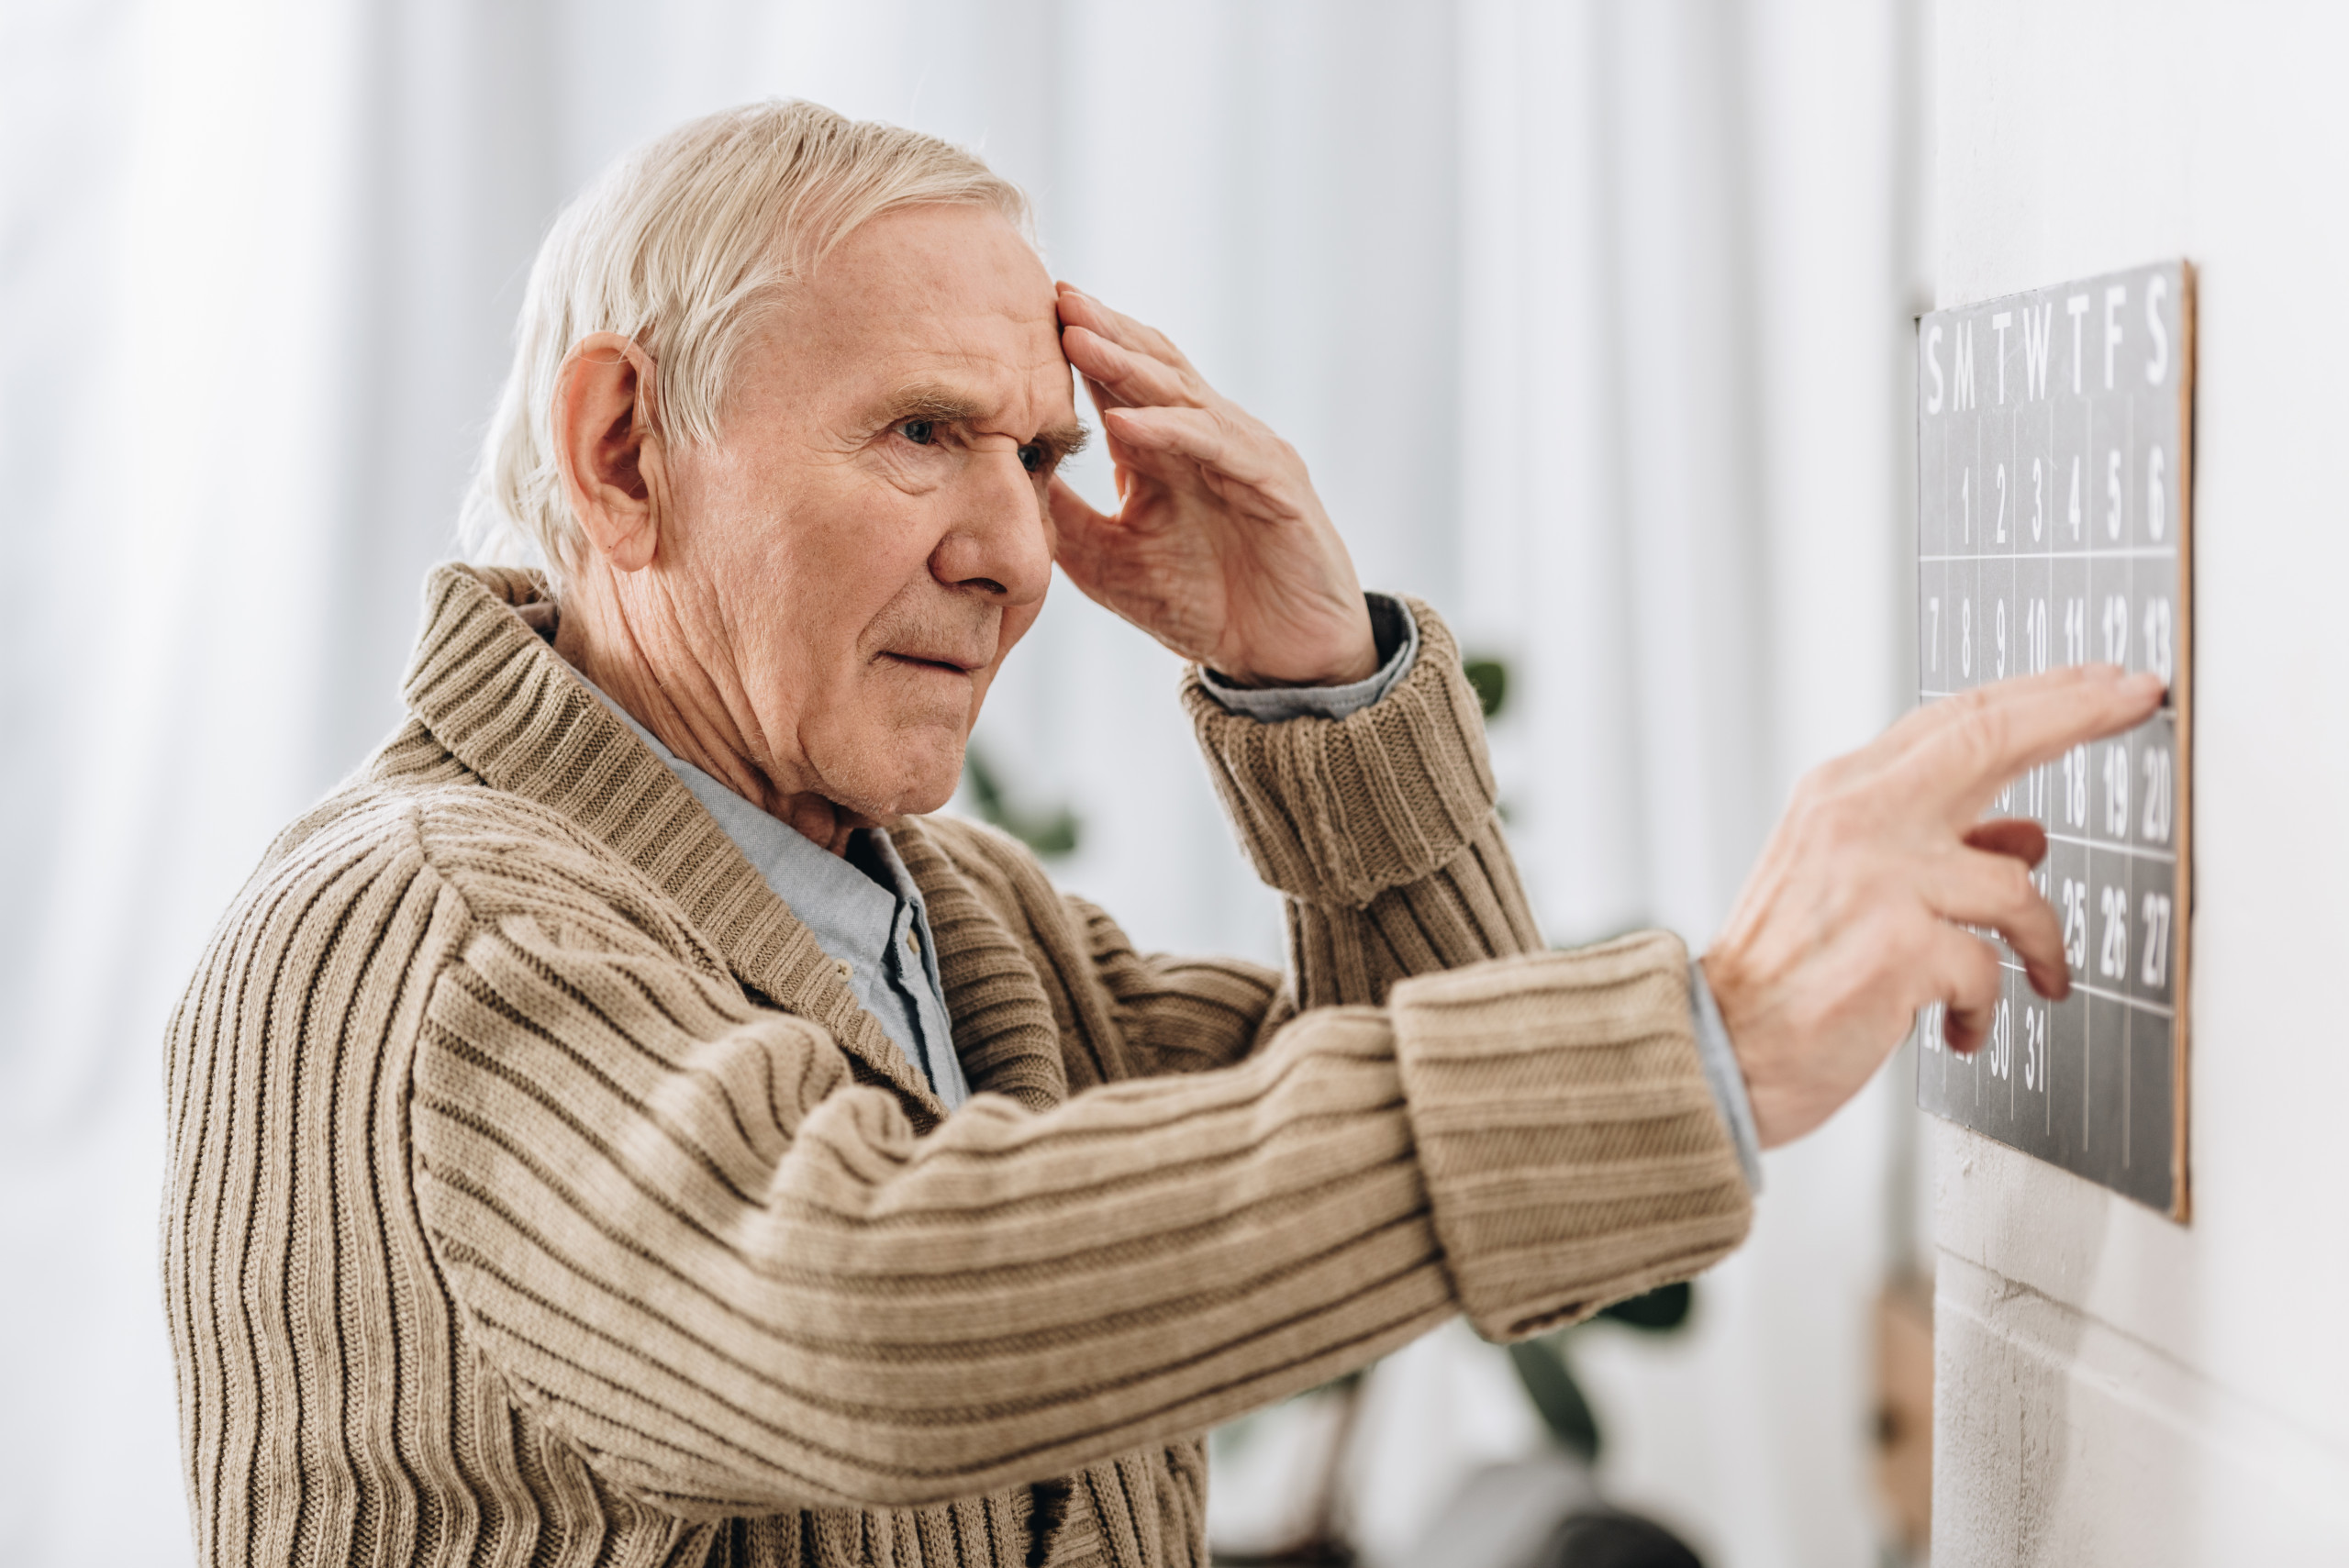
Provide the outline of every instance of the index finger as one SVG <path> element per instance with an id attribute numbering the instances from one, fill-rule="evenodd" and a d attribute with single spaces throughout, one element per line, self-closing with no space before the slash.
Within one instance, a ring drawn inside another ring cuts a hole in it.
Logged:
<path id="1" fill-rule="evenodd" d="M 1111 308 L 1064 280 L 1056 284 L 1059 315 L 1063 326 L 1081 326 L 1124 349 L 1157 359 L 1188 373 L 1195 369 L 1165 334 Z"/>
<path id="2" fill-rule="evenodd" d="M 1943 805 L 1954 821 L 1971 824 L 2007 782 L 2029 768 L 2053 760 L 2076 745 L 2128 730 L 2150 717 L 2160 705 L 2165 684 L 2151 673 L 2124 674 L 2116 665 L 2073 666 L 1956 694 L 1911 717 L 1917 722 L 1912 740 L 1894 769 L 1909 775 L 1914 789 Z"/>
<path id="3" fill-rule="evenodd" d="M 1068 360 L 1085 378 L 1097 406 L 1105 413 L 1109 406 L 1195 406 L 1198 403 L 1180 374 L 1153 357 L 1129 350 L 1081 323 L 1069 323 L 1063 333 L 1063 349 Z"/>

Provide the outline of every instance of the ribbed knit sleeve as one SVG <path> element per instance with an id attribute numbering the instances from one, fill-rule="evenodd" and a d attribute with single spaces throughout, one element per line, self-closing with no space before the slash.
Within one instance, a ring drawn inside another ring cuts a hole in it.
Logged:
<path id="1" fill-rule="evenodd" d="M 432 984 L 416 1054 L 413 1122 L 420 1213 L 449 1287 L 506 1387 L 612 1484 L 684 1515 L 937 1500 L 1052 1475 L 1210 1425 L 1391 1351 L 1468 1301 L 1487 1328 L 1590 1307 L 1653 1276 L 1660 1257 L 1685 1273 L 1732 1241 L 1744 1186 L 1706 1093 L 1664 951 L 1499 963 L 1474 973 L 1473 993 L 1430 992 L 1406 1036 L 1386 1011 L 1329 1008 L 1297 1019 L 1238 1068 L 1105 1084 L 1044 1112 L 986 1095 L 919 1137 L 891 1094 L 863 1084 L 820 1026 L 757 1007 L 646 921 L 589 915 L 636 906 L 626 885 L 550 892 L 583 869 L 522 847 L 483 856 L 433 852 L 476 925 Z M 1697 1177 L 1709 1157 L 1728 1177 L 1719 1195 Z M 1527 1130 L 1478 1140 L 1478 1124 Z M 1508 1065 L 1478 1064 L 1486 1040 Z"/>
<path id="2" fill-rule="evenodd" d="M 1512 1339 L 1584 1316 L 1610 1300 L 1698 1273 L 1742 1241 L 1752 1217 L 1749 1188 L 1696 1053 L 1688 1007 L 1686 949 L 1670 934 L 1650 931 L 1585 950 L 1538 955 L 1410 980 L 1396 987 L 1391 1006 L 1397 1052 L 1421 1172 L 1463 1311 L 1487 1338 Z"/>
<path id="3" fill-rule="evenodd" d="M 1423 637 L 1419 661 L 1387 696 L 1342 720 L 1303 718 L 1270 724 L 1230 711 L 1204 688 L 1196 667 L 1184 683 L 1184 698 L 1244 849 L 1268 884 L 1307 903 L 1365 906 L 1382 891 L 1428 875 L 1455 858 L 1490 815 L 1496 788 L 1484 747 L 1480 705 L 1462 673 L 1456 642 L 1429 606 L 1406 598 Z"/>
<path id="4" fill-rule="evenodd" d="M 1308 717 L 1270 724 L 1228 711 L 1190 673 L 1183 698 L 1241 844 L 1262 877 L 1287 898 L 1291 962 L 1299 1006 L 1383 1002 L 1391 984 L 1403 978 L 1542 948 L 1540 934 L 1500 829 L 1479 701 L 1464 675 L 1457 642 L 1431 606 L 1406 598 L 1422 641 L 1413 668 L 1384 698 L 1340 721 Z"/>
<path id="5" fill-rule="evenodd" d="M 1114 1001 L 1125 1044 L 1148 1073 L 1181 1073 L 1212 1070 L 1241 1060 L 1295 1016 L 1294 998 L 1279 972 L 1241 960 L 1138 952 L 1121 928 L 1107 913 L 1074 895 L 1063 895 L 1074 919 L 1082 923 L 1097 979 Z"/>

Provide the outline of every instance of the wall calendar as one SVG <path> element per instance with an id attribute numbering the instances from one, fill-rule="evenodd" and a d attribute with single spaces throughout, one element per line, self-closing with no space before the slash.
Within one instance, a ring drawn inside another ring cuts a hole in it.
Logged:
<path id="1" fill-rule="evenodd" d="M 2187 1213 L 2187 993 L 2190 934 L 2191 475 L 2195 317 L 2191 266 L 2172 261 L 1932 313 L 1919 321 L 1918 670 L 1921 702 L 2067 662 L 2109 662 L 2162 675 L 2170 694 L 2155 717 L 2129 734 L 2082 747 L 2022 776 L 1998 797 L 1992 813 L 2038 820 L 2051 843 L 2036 878 L 2063 928 L 2073 990 L 2061 1004 L 2040 998 L 2003 948 L 2003 988 L 1987 1044 L 1968 1057 L 1943 1047 L 1939 1006 L 1920 1018 L 1919 1105 L 2183 1220 Z"/>

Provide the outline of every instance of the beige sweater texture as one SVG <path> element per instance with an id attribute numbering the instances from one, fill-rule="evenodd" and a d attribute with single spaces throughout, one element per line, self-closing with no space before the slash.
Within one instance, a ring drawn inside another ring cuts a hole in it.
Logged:
<path id="1" fill-rule="evenodd" d="M 1225 713 L 1189 679 L 1183 698 L 1246 851 L 1288 906 L 1290 969 L 1140 954 L 1103 912 L 1056 891 L 1024 848 L 981 826 L 908 818 L 891 830 L 928 903 L 972 1103 L 950 1118 L 799 923 L 666 767 L 596 700 L 518 611 L 551 614 L 529 575 L 451 565 L 433 573 L 402 728 L 351 780 L 282 835 L 221 922 L 171 1028 L 164 1279 L 198 1558 L 208 1564 L 1204 1564 L 1204 1430 L 1389 1352 L 1455 1312 L 1494 1339 L 1528 1333 L 1709 1265 L 1744 1235 L 1751 1202 L 1691 1039 L 1684 949 L 1665 934 L 1543 953 L 1497 824 L 1478 709 L 1447 630 L 1422 605 L 1423 653 L 1396 691 L 1350 718 L 1267 725 Z"/>

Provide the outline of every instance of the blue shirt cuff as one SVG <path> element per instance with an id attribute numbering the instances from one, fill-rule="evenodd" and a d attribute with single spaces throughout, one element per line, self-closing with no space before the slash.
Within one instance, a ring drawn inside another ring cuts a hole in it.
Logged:
<path id="1" fill-rule="evenodd" d="M 1723 1119 L 1731 1133 L 1750 1190 L 1757 1194 L 1763 1189 L 1758 1141 L 1747 1089 L 1726 1028 L 1699 962 L 1690 960 L 1691 1001 L 1697 1043 L 1704 1072 Z"/>
<path id="2" fill-rule="evenodd" d="M 1412 670 L 1419 645 L 1419 628 L 1407 606 L 1384 594 L 1369 593 L 1364 595 L 1382 666 L 1366 679 L 1341 686 L 1252 688 L 1236 686 L 1209 668 L 1200 670 L 1202 686 L 1227 710 L 1270 724 L 1302 717 L 1341 719 L 1380 700 Z"/>

